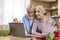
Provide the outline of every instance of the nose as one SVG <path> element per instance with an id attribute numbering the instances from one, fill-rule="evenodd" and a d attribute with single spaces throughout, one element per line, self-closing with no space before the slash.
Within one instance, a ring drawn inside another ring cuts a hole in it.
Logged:
<path id="1" fill-rule="evenodd" d="M 34 14 L 39 15 L 39 13 L 37 12 Z"/>

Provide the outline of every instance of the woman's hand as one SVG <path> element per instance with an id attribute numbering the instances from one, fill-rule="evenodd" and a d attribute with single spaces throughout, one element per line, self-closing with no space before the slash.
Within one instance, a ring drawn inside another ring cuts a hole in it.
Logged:
<path id="1" fill-rule="evenodd" d="M 47 36 L 45 35 L 47 34 L 44 33 L 36 35 L 36 37 L 42 37 L 40 38 L 45 37 Z"/>
<path id="2" fill-rule="evenodd" d="M 44 33 L 41 34 L 43 38 L 44 37 L 47 35 Z"/>

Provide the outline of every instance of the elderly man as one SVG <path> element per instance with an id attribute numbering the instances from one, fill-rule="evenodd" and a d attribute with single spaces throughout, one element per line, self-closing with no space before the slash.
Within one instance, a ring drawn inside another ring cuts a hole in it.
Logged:
<path id="1" fill-rule="evenodd" d="M 34 12 L 35 8 L 34 5 L 30 4 L 28 5 L 26 11 L 27 9 L 27 12 L 22 19 L 22 23 L 23 23 L 26 34 L 27 36 L 27 34 L 31 34 L 32 27 L 34 19 Z M 13 23 L 18 23 L 19 22 L 17 18 L 14 18 L 13 21 Z"/>
<path id="2" fill-rule="evenodd" d="M 35 9 L 36 13 L 35 12 L 36 18 L 34 21 L 34 23 L 32 29 L 32 34 L 34 34 L 41 35 L 39 34 L 44 35 L 45 35 L 49 33 L 49 32 L 53 32 L 55 30 L 54 25 L 56 25 L 51 23 L 53 23 L 53 19 L 51 17 L 47 18 L 49 17 L 46 17 L 46 15 L 44 15 L 46 12 L 44 7 L 40 5 L 41 6 L 37 6 Z"/>
<path id="3" fill-rule="evenodd" d="M 22 20 L 22 21 L 24 25 L 25 31 L 27 34 L 31 34 L 32 27 L 34 19 L 34 9 L 35 9 L 34 5 L 29 4 L 29 6 L 28 4 L 26 11 L 27 9 L 27 14 L 25 14 Z"/>

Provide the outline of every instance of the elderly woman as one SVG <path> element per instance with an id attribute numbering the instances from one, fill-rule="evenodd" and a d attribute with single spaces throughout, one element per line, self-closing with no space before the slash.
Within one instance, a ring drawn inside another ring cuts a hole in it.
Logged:
<path id="1" fill-rule="evenodd" d="M 34 23 L 32 29 L 32 34 L 34 34 L 41 35 L 39 34 L 44 35 L 45 35 L 49 33 L 50 32 L 54 32 L 54 30 L 56 30 L 54 27 L 55 24 L 51 24 L 53 23 L 52 19 L 53 20 L 50 16 L 49 18 L 44 15 L 46 12 L 44 7 L 42 6 L 36 6 L 35 11 L 37 12 L 35 13 L 36 19 L 35 18 Z"/>
<path id="2" fill-rule="evenodd" d="M 27 7 L 27 14 L 25 14 L 22 20 L 22 22 L 23 22 L 26 34 L 31 34 L 32 27 L 34 18 L 34 9 L 35 9 L 34 5 L 29 4 Z"/>

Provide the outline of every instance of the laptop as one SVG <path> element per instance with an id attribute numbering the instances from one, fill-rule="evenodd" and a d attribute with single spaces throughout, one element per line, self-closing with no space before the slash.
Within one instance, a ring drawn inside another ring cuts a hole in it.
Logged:
<path id="1" fill-rule="evenodd" d="M 18 37 L 30 38 L 32 36 L 33 37 L 37 35 L 28 34 L 26 35 L 24 28 L 23 23 L 9 23 L 10 30 L 12 35 Z"/>
<path id="2" fill-rule="evenodd" d="M 26 37 L 25 31 L 24 28 L 23 23 L 9 23 L 10 30 L 12 35 L 18 37 Z"/>

